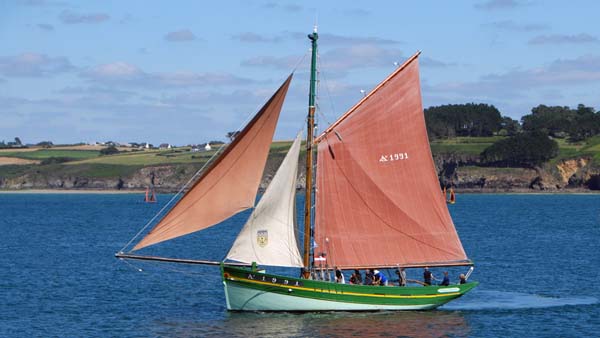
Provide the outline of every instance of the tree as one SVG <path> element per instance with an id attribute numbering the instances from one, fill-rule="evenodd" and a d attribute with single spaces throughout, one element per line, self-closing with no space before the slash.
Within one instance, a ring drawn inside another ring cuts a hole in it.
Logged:
<path id="1" fill-rule="evenodd" d="M 573 120 L 568 129 L 569 135 L 569 140 L 573 142 L 583 141 L 587 138 L 600 134 L 600 113 L 594 111 L 594 108 L 579 104 L 577 108 L 574 112 Z"/>
<path id="2" fill-rule="evenodd" d="M 543 132 L 554 137 L 564 137 L 564 134 L 567 133 L 574 119 L 574 112 L 567 106 L 562 107 L 560 106 L 551 106 L 539 105 L 536 107 L 532 108 L 532 114 L 523 116 L 521 120 L 522 122 L 523 130 L 532 132 L 537 131 Z"/>
<path id="3" fill-rule="evenodd" d="M 496 142 L 484 150 L 481 154 L 482 163 L 489 165 L 495 165 L 518 166 L 530 167 L 537 166 L 550 159 L 558 155 L 558 146 L 557 142 L 549 138 L 548 135 L 540 131 L 533 131 L 519 134 Z"/>
<path id="4" fill-rule="evenodd" d="M 468 103 L 466 104 L 454 104 L 431 107 L 427 108 L 424 112 L 429 135 L 432 138 L 462 136 L 490 136 L 499 131 L 501 127 L 502 117 L 499 111 L 493 105 L 483 104 Z"/>
<path id="5" fill-rule="evenodd" d="M 43 141 L 38 143 L 35 145 L 43 148 L 51 148 L 53 146 L 53 142 L 49 141 Z"/>
<path id="6" fill-rule="evenodd" d="M 499 132 L 499 133 L 503 131 L 504 136 L 513 136 L 517 134 L 521 130 L 521 126 L 518 121 L 506 116 L 502 116 L 501 128 Z"/>
<path id="7" fill-rule="evenodd" d="M 111 155 L 119 153 L 119 150 L 113 145 L 110 146 L 102 149 L 101 148 L 100 153 L 102 155 Z"/>

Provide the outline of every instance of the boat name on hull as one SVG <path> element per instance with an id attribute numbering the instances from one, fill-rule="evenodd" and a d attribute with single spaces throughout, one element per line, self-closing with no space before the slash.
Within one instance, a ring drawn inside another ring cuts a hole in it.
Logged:
<path id="1" fill-rule="evenodd" d="M 248 273 L 246 278 L 250 280 L 256 280 L 264 282 L 268 282 L 274 284 L 284 285 L 299 286 L 303 286 L 303 282 L 296 280 L 280 279 L 275 277 L 268 277 L 264 275 L 259 275 L 257 276 L 256 274 Z"/>

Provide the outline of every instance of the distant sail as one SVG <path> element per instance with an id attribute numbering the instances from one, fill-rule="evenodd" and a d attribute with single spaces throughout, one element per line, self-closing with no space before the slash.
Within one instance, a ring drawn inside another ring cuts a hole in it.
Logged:
<path id="1" fill-rule="evenodd" d="M 277 122 L 292 76 L 291 74 L 278 90 L 217 159 L 205 171 L 202 176 L 165 216 L 132 250 L 137 250 L 166 240 L 178 237 L 201 230 L 216 224 L 237 213 L 254 206 L 256 194 L 263 172 Z"/>
<path id="2" fill-rule="evenodd" d="M 301 267 L 303 263 L 298 247 L 295 230 L 296 224 L 295 201 L 299 151 L 300 153 L 301 134 L 298 134 L 277 172 L 249 219 L 240 232 L 227 256 L 231 260 L 248 263 L 255 262 L 260 265 L 296 267 Z"/>
<path id="3" fill-rule="evenodd" d="M 453 204 L 456 202 L 456 198 L 455 193 L 452 187 L 450 189 L 450 196 L 448 202 L 448 203 Z"/>
<path id="4" fill-rule="evenodd" d="M 155 189 L 149 190 L 151 189 L 147 188 L 145 194 L 145 196 L 144 201 L 147 203 L 153 203 L 157 202 L 156 197 L 154 190 Z"/>
<path id="5" fill-rule="evenodd" d="M 426 130 L 421 100 L 417 54 L 400 67 L 317 139 L 318 145 L 315 229 L 316 248 L 315 257 L 325 252 L 329 265 L 343 268 L 389 266 L 401 265 L 410 266 L 463 264 L 467 258 L 448 211 L 445 199 L 440 192 Z"/>

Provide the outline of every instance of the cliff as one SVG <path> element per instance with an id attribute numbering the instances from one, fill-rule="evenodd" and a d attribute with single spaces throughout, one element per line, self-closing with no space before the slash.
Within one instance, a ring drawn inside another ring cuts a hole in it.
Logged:
<path id="1" fill-rule="evenodd" d="M 477 156 L 461 154 L 436 154 L 434 160 L 441 184 L 452 185 L 457 191 L 468 192 L 559 192 L 600 190 L 600 168 L 594 166 L 591 158 L 583 157 L 564 160 L 534 168 L 505 168 L 481 166 Z M 52 170 L 45 171 L 33 170 L 23 174 L 9 177 L 0 177 L 0 189 L 9 190 L 38 189 L 51 189 L 140 190 L 145 189 L 153 184 L 159 192 L 176 192 L 189 180 L 199 168 L 198 164 L 177 164 L 148 166 L 97 177 L 93 173 L 84 174 L 70 170 L 69 166 L 59 166 Z M 268 185 L 282 160 L 283 156 L 271 156 L 267 163 L 261 184 L 262 190 Z M 303 189 L 305 181 L 304 166 L 300 160 L 298 189 Z"/>

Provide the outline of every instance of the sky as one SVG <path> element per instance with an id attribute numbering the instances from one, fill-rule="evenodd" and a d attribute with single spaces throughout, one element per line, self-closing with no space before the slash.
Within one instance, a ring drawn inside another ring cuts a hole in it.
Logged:
<path id="1" fill-rule="evenodd" d="M 295 70 L 293 81 L 282 111 L 275 139 L 290 139 L 303 127 L 307 110 L 310 42 L 306 36 L 318 24 L 319 40 L 319 66 L 318 121 L 321 131 L 382 80 L 399 64 L 420 49 L 421 87 L 424 107 L 443 104 L 471 102 L 493 104 L 505 115 L 518 119 L 539 104 L 569 106 L 573 107 L 580 103 L 600 109 L 600 1 L 487 0 L 475 1 L 264 1 L 121 1 L 3 0 L 0 7 L 0 140 L 11 141 L 17 136 L 25 143 L 49 141 L 59 144 L 98 141 L 168 143 L 175 145 L 199 144 L 212 140 L 226 140 L 226 132 L 238 130 L 263 105 L 291 72 Z"/>

